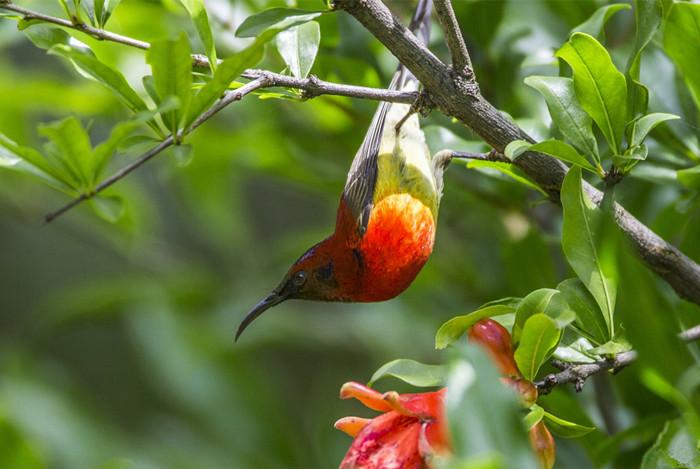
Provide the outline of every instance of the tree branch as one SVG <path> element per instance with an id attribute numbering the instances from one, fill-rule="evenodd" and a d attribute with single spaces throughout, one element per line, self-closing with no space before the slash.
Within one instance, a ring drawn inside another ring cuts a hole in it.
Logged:
<path id="1" fill-rule="evenodd" d="M 438 20 L 441 25 L 444 32 L 446 41 L 451 54 L 453 67 L 457 72 L 465 74 L 468 79 L 475 80 L 475 77 L 469 53 L 452 5 L 451 0 L 434 0 L 434 5 Z"/>
<path id="2" fill-rule="evenodd" d="M 304 79 L 300 79 L 267 71 L 250 69 L 241 74 L 245 78 L 253 80 L 260 77 L 264 74 L 270 84 L 266 87 L 283 87 L 303 90 L 305 98 L 309 99 L 315 97 L 325 95 L 332 95 L 410 104 L 416 101 L 419 95 L 417 92 L 407 92 L 332 83 L 321 80 L 314 76 Z M 12 3 L 4 3 L 0 2 L 0 8 L 19 13 L 26 21 L 35 20 L 57 25 L 78 31 L 101 40 L 105 40 L 140 49 L 145 50 L 150 49 L 150 43 L 90 26 L 84 23 L 77 23 L 61 18 L 55 17 L 21 7 Z M 209 69 L 210 65 L 207 57 L 200 54 L 192 54 L 193 67 Z"/>
<path id="3" fill-rule="evenodd" d="M 335 6 L 351 14 L 391 51 L 421 82 L 435 105 L 445 115 L 456 118 L 469 127 L 494 149 L 502 153 L 509 142 L 520 139 L 535 143 L 533 139 L 484 99 L 478 91 L 478 87 L 442 62 L 416 39 L 414 35 L 400 22 L 380 0 L 335 0 Z M 617 203 L 615 209 L 616 222 L 629 238 L 648 267 L 671 285 L 681 297 L 700 305 L 700 266 L 690 259 L 643 224 Z M 537 152 L 526 152 L 513 162 L 517 165 L 546 192 L 552 201 L 559 203 L 559 191 L 568 168 L 558 160 Z M 603 193 L 585 183 L 585 190 L 594 202 L 600 204 Z"/>
<path id="4" fill-rule="evenodd" d="M 90 199 L 123 178 L 154 157 L 173 145 L 175 141 L 172 134 L 156 146 L 144 153 L 131 163 L 127 165 L 100 183 L 92 192 L 81 195 L 63 207 L 45 216 L 45 222 L 48 223 L 78 205 L 82 202 Z M 188 129 L 181 131 L 178 140 L 190 133 L 211 117 L 230 104 L 241 99 L 246 95 L 258 89 L 269 85 L 267 77 L 262 76 L 233 91 L 228 92 L 225 96 L 198 118 Z"/>
<path id="5" fill-rule="evenodd" d="M 562 369 L 559 373 L 546 375 L 542 380 L 535 383 L 540 395 L 548 394 L 552 389 L 558 385 L 569 383 L 574 383 L 577 392 L 581 391 L 587 378 L 600 372 L 610 370 L 615 374 L 635 361 L 639 357 L 636 351 L 626 351 L 618 354 L 613 358 L 592 363 L 569 363 L 558 361 L 553 361 L 554 365 Z M 700 340 L 700 324 L 680 333 L 679 338 L 685 342 L 691 342 Z"/>

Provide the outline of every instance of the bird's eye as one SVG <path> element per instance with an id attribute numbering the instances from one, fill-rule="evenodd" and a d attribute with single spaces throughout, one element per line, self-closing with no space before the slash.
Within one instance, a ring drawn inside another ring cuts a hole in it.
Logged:
<path id="1" fill-rule="evenodd" d="M 299 271 L 294 274 L 294 275 L 292 280 L 295 285 L 299 287 L 303 285 L 305 283 L 307 276 L 305 272 L 303 271 Z"/>

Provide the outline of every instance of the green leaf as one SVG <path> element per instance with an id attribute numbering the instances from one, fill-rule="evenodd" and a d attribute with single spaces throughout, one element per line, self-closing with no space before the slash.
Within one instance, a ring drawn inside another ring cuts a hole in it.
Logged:
<path id="1" fill-rule="evenodd" d="M 86 189 L 90 187 L 92 180 L 92 147 L 89 136 L 79 121 L 75 117 L 71 116 L 57 122 L 39 126 L 39 132 L 51 140 L 58 150 L 58 161 L 63 166 L 80 188 Z"/>
<path id="2" fill-rule="evenodd" d="M 664 48 L 667 54 L 673 59 L 683 76 L 696 104 L 700 107 L 700 69 L 697 65 L 697 59 L 700 55 L 700 4 L 686 3 L 674 3 L 671 9 L 664 27 Z"/>
<path id="3" fill-rule="evenodd" d="M 595 430 L 595 427 L 591 427 L 578 424 L 565 420 L 545 411 L 544 414 L 544 419 L 548 428 L 554 433 L 563 438 L 577 438 L 585 435 Z"/>
<path id="4" fill-rule="evenodd" d="M 445 384 L 448 368 L 446 365 L 431 365 L 425 364 L 409 359 L 398 359 L 389 362 L 380 367 L 372 376 L 367 385 L 371 386 L 378 380 L 388 376 L 394 377 L 414 386 L 423 387 L 427 387 L 440 386 Z"/>
<path id="5" fill-rule="evenodd" d="M 573 70 L 574 87 L 581 106 L 591 117 L 600 129 L 614 153 L 619 154 L 622 137 L 627 117 L 627 88 L 624 75 L 616 69 L 606 49 L 591 36 L 581 33 L 574 33 L 566 44 L 557 52 L 557 56 L 566 61 Z"/>
<path id="6" fill-rule="evenodd" d="M 71 187 L 72 180 L 65 175 L 64 171 L 55 167 L 40 153 L 32 148 L 19 145 L 0 132 L 0 167 L 11 169 L 23 172 L 36 177 L 49 186 L 55 189 L 68 194 L 73 195 L 74 192 Z"/>
<path id="7" fill-rule="evenodd" d="M 119 4 L 120 0 L 82 0 L 82 5 L 86 11 L 93 25 L 97 26 L 99 28 L 104 28 L 114 9 Z"/>
<path id="8" fill-rule="evenodd" d="M 453 349 L 445 408 L 453 447 L 455 467 L 474 467 L 535 469 L 539 467 L 533 456 L 522 419 L 522 409 L 515 393 L 500 382 L 500 375 L 484 351 L 474 345 L 464 344 Z M 495 465 L 478 466 L 468 465 L 491 457 Z"/>
<path id="9" fill-rule="evenodd" d="M 525 323 L 520 337 L 520 341 L 515 351 L 514 356 L 517 365 L 524 378 L 530 381 L 534 381 L 541 366 L 545 363 L 555 350 L 561 338 L 562 332 L 554 320 L 545 314 L 541 313 L 537 313 L 527 319 Z"/>
<path id="10" fill-rule="evenodd" d="M 533 144 L 529 142 L 524 140 L 514 140 L 509 143 L 506 147 L 504 151 L 504 156 L 513 161 L 528 150 Z"/>
<path id="11" fill-rule="evenodd" d="M 320 40 L 320 28 L 318 22 L 311 21 L 288 29 L 279 33 L 276 38 L 277 49 L 287 65 L 293 76 L 300 78 L 306 78 L 312 67 L 318 51 Z"/>
<path id="12" fill-rule="evenodd" d="M 29 25 L 24 31 L 25 34 L 35 46 L 47 50 L 56 45 L 62 44 L 66 45 L 70 42 L 70 37 L 64 30 L 41 23 L 36 23 Z"/>
<path id="13" fill-rule="evenodd" d="M 634 121 L 629 127 L 630 131 L 628 137 L 628 143 L 629 147 L 634 147 L 642 144 L 649 132 L 656 126 L 665 121 L 679 119 L 679 116 L 665 113 L 650 113 Z"/>
<path id="14" fill-rule="evenodd" d="M 186 9 L 191 17 L 196 28 L 200 39 L 204 46 L 206 55 L 209 60 L 210 67 L 213 71 L 217 65 L 217 55 L 214 41 L 206 9 L 203 0 L 180 0 L 180 2 Z"/>
<path id="15" fill-rule="evenodd" d="M 570 145 L 560 140 L 547 140 L 531 146 L 530 150 L 546 154 L 571 164 L 579 166 L 595 174 L 601 174 L 583 155 L 579 154 L 577 150 Z"/>
<path id="16" fill-rule="evenodd" d="M 192 76 L 191 72 L 192 62 L 189 42 L 185 33 L 181 33 L 176 40 L 166 40 L 154 41 L 146 54 L 146 60 L 151 65 L 155 89 L 161 102 L 172 95 L 179 100 L 179 107 L 175 110 L 166 112 L 162 116 L 166 126 L 176 139 L 188 109 L 191 96 Z"/>
<path id="17" fill-rule="evenodd" d="M 659 434 L 654 444 L 645 454 L 642 461 L 641 469 L 674 468 L 697 468 L 700 464 L 700 453 L 697 441 L 681 419 L 675 419 L 667 422 L 663 429 Z"/>
<path id="18" fill-rule="evenodd" d="M 530 76 L 525 79 L 525 83 L 540 92 L 547 104 L 553 123 L 563 136 L 567 139 L 576 147 L 587 155 L 591 156 L 595 161 L 599 162 L 597 143 L 592 130 L 592 121 L 590 117 L 582 108 L 575 93 L 573 79 L 562 77 Z"/>
<path id="19" fill-rule="evenodd" d="M 481 319 L 507 314 L 514 313 L 516 309 L 512 306 L 506 305 L 494 305 L 484 307 L 469 314 L 455 317 L 443 323 L 436 333 L 435 344 L 435 349 L 443 349 L 461 338 L 468 329 Z"/>
<path id="20" fill-rule="evenodd" d="M 700 165 L 694 167 L 686 169 L 678 170 L 676 173 L 678 181 L 685 186 L 692 189 L 700 189 Z"/>
<path id="21" fill-rule="evenodd" d="M 209 108 L 228 88 L 231 82 L 238 77 L 244 70 L 253 66 L 262 59 L 264 48 L 265 40 L 259 38 L 252 44 L 231 57 L 224 60 L 217 68 L 212 79 L 205 84 L 193 98 L 188 114 L 185 127 L 189 127 L 196 118 Z"/>
<path id="22" fill-rule="evenodd" d="M 128 108 L 134 112 L 139 112 L 146 111 L 147 107 L 145 103 L 138 94 L 134 91 L 120 72 L 99 61 L 89 49 L 80 49 L 67 45 L 58 44 L 49 49 L 48 53 L 54 55 L 61 56 L 71 61 L 84 74 L 106 86 L 120 98 Z"/>
<path id="23" fill-rule="evenodd" d="M 556 312 L 563 310 L 567 307 L 559 293 L 559 290 L 544 288 L 533 291 L 521 300 L 517 307 L 515 314 L 515 320 L 512 333 L 514 343 L 518 343 L 525 323 L 533 315 L 539 313 L 547 314 L 551 317 L 556 316 Z"/>
<path id="24" fill-rule="evenodd" d="M 628 82 L 628 96 L 629 116 L 633 117 L 639 114 L 646 113 L 648 106 L 649 92 L 648 88 L 639 81 L 640 75 L 640 67 L 642 52 L 651 41 L 661 22 L 663 14 L 663 7 L 660 0 L 634 0 L 634 9 L 636 30 L 634 46 L 629 57 L 626 68 L 626 78 Z"/>
<path id="25" fill-rule="evenodd" d="M 606 323 L 609 337 L 614 337 L 614 324 L 613 319 L 616 291 L 616 285 L 611 271 L 605 271 L 603 261 L 601 257 L 600 234 L 595 231 L 601 227 L 602 219 L 602 212 L 589 200 L 582 187 L 581 170 L 575 166 L 569 171 L 564 180 L 561 191 L 561 197 L 564 213 L 564 217 L 562 237 L 562 247 L 569 263 L 579 278 L 594 297 L 602 312 Z"/>
<path id="26" fill-rule="evenodd" d="M 113 223 L 119 220 L 124 213 L 125 207 L 123 199 L 118 196 L 105 196 L 99 194 L 90 199 L 90 205 L 98 216 L 109 222 Z"/>
<path id="27" fill-rule="evenodd" d="M 598 305 L 595 300 L 588 291 L 579 278 L 572 278 L 562 281 L 556 288 L 561 292 L 568 305 L 576 314 L 575 325 L 598 345 L 606 342 L 612 338 L 609 334 L 606 321 Z"/>
<path id="28" fill-rule="evenodd" d="M 494 170 L 498 173 L 503 174 L 528 187 L 546 195 L 546 192 L 542 189 L 523 172 L 517 167 L 509 163 L 494 161 L 471 160 L 466 164 L 467 168 L 481 170 L 487 174 L 493 175 Z"/>
<path id="29" fill-rule="evenodd" d="M 617 3 L 601 7 L 595 11 L 588 20 L 575 27 L 571 31 L 572 33 L 577 32 L 585 33 L 598 38 L 604 38 L 604 27 L 612 15 L 621 10 L 626 9 L 630 9 L 630 5 L 626 4 Z"/>
<path id="30" fill-rule="evenodd" d="M 122 142 L 140 125 L 141 120 L 133 120 L 120 123 L 113 127 L 109 137 L 104 141 L 95 147 L 92 157 L 92 174 L 93 176 L 92 183 L 93 187 L 97 182 L 109 160 L 117 150 Z"/>
<path id="31" fill-rule="evenodd" d="M 528 413 L 524 418 L 524 422 L 527 429 L 530 430 L 538 423 L 543 419 L 545 413 L 544 409 L 536 404 L 533 404 Z"/>
<path id="32" fill-rule="evenodd" d="M 324 13 L 323 11 L 314 11 L 285 8 L 272 8 L 246 18 L 236 31 L 236 37 L 255 37 L 270 28 L 281 30 L 310 21 Z"/>

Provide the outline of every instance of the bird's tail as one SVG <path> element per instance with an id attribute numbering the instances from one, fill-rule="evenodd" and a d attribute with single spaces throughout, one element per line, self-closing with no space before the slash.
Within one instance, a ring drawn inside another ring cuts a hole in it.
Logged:
<path id="1" fill-rule="evenodd" d="M 423 45 L 428 45 L 430 36 L 430 25 L 432 6 L 432 0 L 419 0 L 408 28 L 418 39 Z M 401 90 L 406 89 L 408 84 L 412 84 L 417 89 L 419 83 L 415 76 L 402 64 L 399 65 L 390 85 L 389 89 Z"/>

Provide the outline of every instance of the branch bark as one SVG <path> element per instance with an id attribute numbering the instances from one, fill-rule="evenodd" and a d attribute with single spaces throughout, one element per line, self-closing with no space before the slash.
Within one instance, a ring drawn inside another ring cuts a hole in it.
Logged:
<path id="1" fill-rule="evenodd" d="M 391 12 L 380 0 L 335 0 L 335 6 L 351 14 L 391 51 L 423 84 L 432 101 L 441 112 L 460 121 L 469 127 L 494 149 L 502 153 L 511 141 L 520 139 L 533 142 L 532 138 L 491 105 L 465 77 L 443 63 L 414 36 Z M 615 209 L 616 222 L 631 241 L 647 266 L 672 286 L 679 296 L 700 305 L 700 266 L 643 224 L 617 203 Z M 568 168 L 558 160 L 536 152 L 526 152 L 514 162 L 545 191 L 553 202 L 558 203 L 561 184 Z M 586 183 L 585 190 L 594 202 L 599 204 L 602 199 L 602 193 Z"/>
<path id="2" fill-rule="evenodd" d="M 569 383 L 574 383 L 577 392 L 582 389 L 586 379 L 600 372 L 610 370 L 614 373 L 618 372 L 635 361 L 639 355 L 634 351 L 628 351 L 617 354 L 614 358 L 606 360 L 602 360 L 592 363 L 572 363 L 554 362 L 555 365 L 563 369 L 561 372 L 545 376 L 542 380 L 535 383 L 540 395 L 547 394 L 558 385 Z M 700 340 L 700 324 L 680 333 L 679 338 L 685 342 L 691 342 Z"/>
<path id="3" fill-rule="evenodd" d="M 451 54 L 453 67 L 457 72 L 465 74 L 468 79 L 475 80 L 472 64 L 467 47 L 453 8 L 451 0 L 433 0 L 437 18 L 445 34 L 446 41 Z"/>

